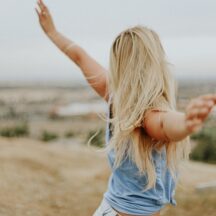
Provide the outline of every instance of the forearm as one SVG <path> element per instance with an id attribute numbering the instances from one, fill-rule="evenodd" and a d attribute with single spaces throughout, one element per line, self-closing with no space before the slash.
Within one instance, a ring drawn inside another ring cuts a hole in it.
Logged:
<path id="1" fill-rule="evenodd" d="M 104 98 L 106 98 L 107 90 L 107 77 L 108 71 L 93 58 L 80 46 L 76 44 L 71 40 L 66 37 L 62 34 L 56 31 L 51 34 L 47 34 L 48 36 L 54 44 L 74 62 L 80 68 L 88 83 L 95 89 L 98 94 Z M 75 46 L 72 45 L 75 44 Z"/>
<path id="2" fill-rule="evenodd" d="M 72 47 L 71 45 L 75 44 L 74 41 L 71 40 L 65 36 L 61 33 L 57 31 L 54 31 L 54 32 L 47 34 L 47 35 L 52 42 L 65 54 L 79 66 L 78 64 L 80 57 L 79 53 L 81 48 L 77 45 Z"/>
<path id="3" fill-rule="evenodd" d="M 185 118 L 186 118 L 185 113 L 180 112 L 176 112 L 172 111 L 174 112 L 168 112 L 163 114 L 162 119 L 163 130 L 165 134 L 170 141 L 180 141 L 190 135 L 190 133 L 187 128 Z"/>

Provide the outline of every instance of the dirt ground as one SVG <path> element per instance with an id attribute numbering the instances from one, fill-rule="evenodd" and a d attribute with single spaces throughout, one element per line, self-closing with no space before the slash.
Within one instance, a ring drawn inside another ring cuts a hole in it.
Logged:
<path id="1" fill-rule="evenodd" d="M 88 148 L 84 146 L 52 144 L 47 144 L 29 139 L 6 139 L 0 138 L 0 216 L 55 216 L 59 215 L 70 216 L 91 216 L 97 207 L 102 197 L 103 193 L 106 189 L 108 177 L 110 173 L 105 153 L 97 151 L 95 148 Z M 212 181 L 216 179 L 216 166 L 202 163 L 192 162 L 185 162 L 182 171 L 180 181 L 181 185 L 176 192 L 177 207 L 168 206 L 162 211 L 162 215 L 191 216 L 202 215 L 214 216 L 215 208 L 215 194 L 206 196 L 197 195 L 194 188 L 197 184 Z M 198 207 L 197 211 L 193 210 L 194 204 L 201 206 L 205 212 L 201 213 Z"/>

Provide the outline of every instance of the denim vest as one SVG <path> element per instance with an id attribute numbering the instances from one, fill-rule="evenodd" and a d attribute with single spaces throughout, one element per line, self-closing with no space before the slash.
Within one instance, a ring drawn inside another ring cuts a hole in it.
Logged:
<path id="1" fill-rule="evenodd" d="M 104 197 L 111 206 L 118 211 L 124 213 L 134 215 L 151 215 L 163 208 L 165 204 L 169 203 L 175 206 L 177 205 L 175 198 L 174 200 L 176 181 L 175 183 L 171 175 L 171 174 L 166 166 L 166 152 L 164 146 L 162 153 L 158 153 L 156 150 L 152 152 L 157 177 L 156 178 L 156 186 L 143 192 L 143 188 L 147 181 L 146 175 L 138 175 L 138 169 L 134 163 L 129 158 L 125 158 L 119 167 L 115 169 L 113 167 L 115 155 L 114 151 L 112 149 L 108 154 L 108 159 L 110 167 L 111 167 L 112 173 L 109 179 L 107 191 L 104 193 Z M 110 125 L 107 121 L 105 140 L 107 145 L 111 136 Z M 110 98 L 109 98 L 107 114 L 108 119 L 110 116 Z"/>

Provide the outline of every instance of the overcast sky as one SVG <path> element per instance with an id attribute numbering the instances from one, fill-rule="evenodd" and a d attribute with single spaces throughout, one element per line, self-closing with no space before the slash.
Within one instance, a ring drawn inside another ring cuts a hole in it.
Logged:
<path id="1" fill-rule="evenodd" d="M 58 30 L 79 44 L 108 69 L 109 51 L 112 42 L 119 32 L 133 25 L 140 24 L 153 28 L 160 36 L 170 62 L 174 64 L 173 73 L 178 77 L 194 78 L 201 77 L 207 78 L 216 77 L 216 15 L 215 11 L 216 7 L 216 0 L 144 0 L 75 0 L 44 0 L 51 12 Z M 56 48 L 49 40 L 40 28 L 35 10 L 36 0 L 24 0 L 20 1 L 14 0 L 0 0 L 1 4 L 0 11 L 1 16 L 0 23 L 1 32 L 0 37 L 0 81 L 29 81 L 54 81 L 65 80 L 73 82 L 84 81 L 84 77 L 78 67 Z"/>

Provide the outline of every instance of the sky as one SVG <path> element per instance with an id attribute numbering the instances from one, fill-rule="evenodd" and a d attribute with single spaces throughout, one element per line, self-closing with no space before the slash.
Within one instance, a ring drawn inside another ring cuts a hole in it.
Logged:
<path id="1" fill-rule="evenodd" d="M 93 57 L 108 70 L 109 58 L 109 52 L 112 42 L 121 31 L 129 27 L 139 24 L 147 26 L 155 30 L 159 35 L 166 52 L 168 60 L 173 64 L 172 69 L 174 75 L 178 78 L 199 79 L 216 77 L 216 26 L 215 22 L 216 18 L 216 1 L 214 0 L 150 0 L 93 0 L 89 1 L 83 0 L 44 0 L 52 15 L 57 29 L 67 37 L 79 44 Z M 56 82 L 65 81 L 73 83 L 86 82 L 81 70 L 51 42 L 41 29 L 35 9 L 36 5 L 36 0 L 24 0 L 20 1 L 14 0 L 0 1 L 1 5 L 0 10 L 1 17 L 0 22 L 0 82 L 8 81 L 15 82 L 22 81 L 45 82 Z"/>

